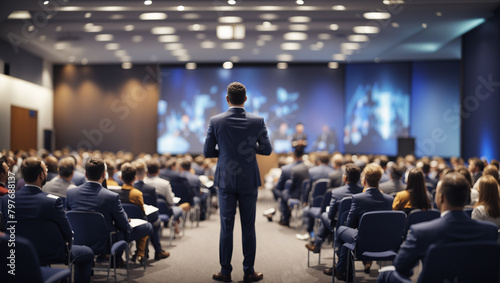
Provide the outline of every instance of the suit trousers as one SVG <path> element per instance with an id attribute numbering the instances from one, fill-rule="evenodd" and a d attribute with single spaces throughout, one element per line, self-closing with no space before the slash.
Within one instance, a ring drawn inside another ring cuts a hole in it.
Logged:
<path id="1" fill-rule="evenodd" d="M 357 238 L 357 230 L 346 226 L 339 226 L 337 233 L 336 243 L 338 243 L 340 247 L 339 252 L 339 256 L 336 268 L 338 272 L 342 273 L 346 271 L 347 265 L 347 256 L 349 252 L 347 248 L 342 245 L 345 243 L 354 243 Z M 350 269 L 352 272 L 353 270 L 351 267 Z"/>
<path id="2" fill-rule="evenodd" d="M 232 271 L 231 261 L 233 248 L 233 232 L 237 204 L 239 207 L 240 217 L 242 232 L 243 256 L 244 254 L 243 269 L 245 274 L 252 274 L 254 271 L 254 266 L 256 250 L 255 218 L 256 216 L 256 205 L 258 192 L 257 188 L 250 190 L 241 190 L 243 191 L 223 189 L 219 190 L 219 203 L 221 227 L 220 233 L 219 254 L 222 274 L 230 274 Z"/>
<path id="3" fill-rule="evenodd" d="M 89 247 L 85 246 L 77 245 L 73 245 L 71 249 L 72 258 L 74 261 L 74 283 L 85 282 L 90 282 L 91 278 L 92 268 L 94 261 L 94 252 Z"/>

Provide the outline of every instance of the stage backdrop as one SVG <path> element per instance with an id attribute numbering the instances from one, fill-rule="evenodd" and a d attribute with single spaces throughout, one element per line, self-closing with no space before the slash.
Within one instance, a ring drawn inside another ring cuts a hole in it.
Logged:
<path id="1" fill-rule="evenodd" d="M 158 133 L 157 148 L 159 153 L 201 153 L 210 117 L 229 109 L 225 98 L 227 85 L 235 81 L 241 82 L 246 86 L 248 99 L 245 105 L 246 110 L 264 117 L 276 153 L 291 152 L 291 137 L 298 122 L 302 122 L 305 127 L 305 132 L 308 136 L 308 144 L 306 151 L 326 150 L 330 152 L 343 151 L 342 134 L 344 106 L 343 93 L 343 69 L 329 69 L 324 65 L 302 65 L 292 66 L 285 70 L 280 70 L 274 65 L 240 66 L 229 70 L 223 69 L 219 66 L 201 66 L 194 70 L 187 70 L 183 67 L 162 67 L 161 72 L 161 95 L 158 105 Z"/>

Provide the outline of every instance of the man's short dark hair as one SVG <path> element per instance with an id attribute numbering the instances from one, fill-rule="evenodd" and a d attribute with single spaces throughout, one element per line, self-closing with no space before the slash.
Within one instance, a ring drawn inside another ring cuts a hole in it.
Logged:
<path id="1" fill-rule="evenodd" d="M 444 175 L 441 181 L 441 192 L 445 197 L 450 206 L 455 207 L 464 207 L 468 203 L 470 196 L 470 188 L 469 184 L 463 175 L 457 172 L 451 172 L 445 175 Z"/>
<path id="2" fill-rule="evenodd" d="M 58 161 L 56 157 L 54 156 L 49 155 L 44 158 L 44 162 L 47 168 L 47 171 L 50 172 L 54 173 L 58 173 Z"/>
<path id="3" fill-rule="evenodd" d="M 131 164 L 132 163 L 127 162 L 125 163 L 123 163 L 121 167 L 122 176 L 121 177 L 124 183 L 129 184 L 133 182 L 135 178 L 136 174 L 136 167 Z"/>
<path id="4" fill-rule="evenodd" d="M 319 162 L 322 164 L 328 164 L 329 162 L 329 157 L 328 153 L 322 152 L 323 153 L 319 153 L 317 159 L 318 157 Z"/>
<path id="5" fill-rule="evenodd" d="M 246 94 L 246 89 L 244 85 L 238 82 L 232 82 L 227 88 L 227 92 L 228 98 L 230 103 L 234 105 L 240 105 L 244 103 L 245 102 Z"/>
<path id="6" fill-rule="evenodd" d="M 358 182 L 360 178 L 361 173 L 361 169 L 357 166 L 353 164 L 347 164 L 345 167 L 345 173 L 346 177 L 349 182 L 349 183 L 353 183 L 353 184 Z"/>
<path id="7" fill-rule="evenodd" d="M 87 179 L 91 181 L 98 181 L 102 177 L 105 172 L 105 164 L 103 160 L 103 159 L 96 157 L 91 157 L 87 162 L 85 166 L 86 174 Z"/>
<path id="8" fill-rule="evenodd" d="M 73 158 L 69 157 L 65 157 L 60 160 L 59 163 L 58 167 L 59 173 L 60 176 L 66 178 L 70 177 L 73 172 L 75 168 L 75 163 Z"/>
<path id="9" fill-rule="evenodd" d="M 22 162 L 21 169 L 22 177 L 24 178 L 25 182 L 27 182 L 31 183 L 36 181 L 38 177 L 43 171 L 42 162 L 41 158 L 37 157 L 28 157 Z"/>
<path id="10" fill-rule="evenodd" d="M 426 161 L 424 161 L 422 166 L 422 170 L 424 174 L 424 175 L 428 175 L 430 172 L 430 167 L 431 169 L 430 162 Z"/>
<path id="11" fill-rule="evenodd" d="M 304 148 L 299 146 L 295 148 L 294 152 L 294 156 L 297 158 L 301 158 L 304 154 Z"/>
<path id="12" fill-rule="evenodd" d="M 159 169 L 159 165 L 160 166 L 158 162 L 153 160 L 148 160 L 146 163 L 148 173 L 153 175 L 158 173 Z"/>
<path id="13" fill-rule="evenodd" d="M 482 160 L 477 157 L 473 157 L 469 159 L 469 162 L 475 163 L 473 164 L 478 167 L 481 172 L 483 171 L 485 166 Z"/>
<path id="14" fill-rule="evenodd" d="M 390 171 L 390 175 L 393 180 L 400 180 L 404 174 L 406 168 L 405 168 L 402 166 L 395 164 L 391 167 Z"/>
<path id="15" fill-rule="evenodd" d="M 191 168 L 191 162 L 189 160 L 185 159 L 181 161 L 180 165 L 183 170 L 189 171 Z"/>

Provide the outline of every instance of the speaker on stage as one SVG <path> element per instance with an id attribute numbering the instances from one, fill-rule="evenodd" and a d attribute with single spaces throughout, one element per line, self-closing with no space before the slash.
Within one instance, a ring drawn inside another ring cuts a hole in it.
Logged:
<path id="1" fill-rule="evenodd" d="M 409 137 L 398 137 L 397 146 L 397 147 L 398 156 L 405 156 L 409 154 L 415 154 L 415 138 Z"/>

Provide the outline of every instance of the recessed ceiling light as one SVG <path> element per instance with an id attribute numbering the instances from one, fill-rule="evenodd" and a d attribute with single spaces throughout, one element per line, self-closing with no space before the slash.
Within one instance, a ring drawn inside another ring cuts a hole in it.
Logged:
<path id="1" fill-rule="evenodd" d="M 185 9 L 186 8 L 182 5 L 178 5 L 180 6 L 177 6 L 177 11 L 184 11 Z"/>
<path id="2" fill-rule="evenodd" d="M 302 0 L 296 0 L 296 4 L 299 5 L 303 5 L 304 3 L 304 1 Z"/>
<path id="3" fill-rule="evenodd" d="M 223 63 L 222 67 L 225 69 L 232 69 L 233 67 L 233 63 L 229 61 L 227 61 Z"/>
<path id="4" fill-rule="evenodd" d="M 228 4 L 231 5 L 235 5 L 236 3 L 236 1 L 234 0 L 228 0 Z"/>
<path id="5" fill-rule="evenodd" d="M 263 20 L 272 21 L 277 19 L 280 17 L 276 14 L 270 13 L 267 13 L 259 15 L 259 18 Z"/>
<path id="6" fill-rule="evenodd" d="M 291 24 L 293 25 L 289 25 L 289 29 L 293 31 L 307 31 L 309 28 L 309 26 L 305 24 Z"/>
<path id="7" fill-rule="evenodd" d="M 49 3 L 49 1 L 47 0 L 43 2 L 43 5 L 48 5 Z"/>
<path id="8" fill-rule="evenodd" d="M 134 25 L 125 25 L 124 30 L 127 31 L 133 31 L 135 29 Z"/>
<path id="9" fill-rule="evenodd" d="M 172 50 L 171 53 L 173 56 L 184 56 L 188 55 L 188 51 L 185 49 L 175 49 L 177 50 Z"/>
<path id="10" fill-rule="evenodd" d="M 185 68 L 189 70 L 193 70 L 197 68 L 197 64 L 193 62 L 188 62 L 190 63 L 186 63 Z"/>
<path id="11" fill-rule="evenodd" d="M 369 37 L 366 35 L 361 34 L 358 34 L 354 35 L 350 35 L 346 38 L 350 41 L 355 42 L 364 42 L 369 41 Z"/>
<path id="12" fill-rule="evenodd" d="M 374 26 L 356 26 L 352 28 L 355 33 L 364 34 L 372 34 L 379 33 L 380 29 L 378 27 Z"/>
<path id="13" fill-rule="evenodd" d="M 245 26 L 242 24 L 236 24 L 234 25 L 221 25 L 217 26 L 216 31 L 217 38 L 221 40 L 227 40 L 244 39 L 245 37 Z"/>
<path id="14" fill-rule="evenodd" d="M 120 47 L 121 46 L 117 43 L 108 43 L 105 45 L 105 49 L 110 50 L 118 50 Z"/>
<path id="15" fill-rule="evenodd" d="M 188 30 L 193 31 L 202 31 L 206 30 L 206 26 L 201 24 L 193 24 L 188 26 Z"/>
<path id="16" fill-rule="evenodd" d="M 219 23 L 240 23 L 244 20 L 240 17 L 232 16 L 228 16 L 224 17 L 219 17 L 218 19 Z"/>
<path id="17" fill-rule="evenodd" d="M 69 46 L 70 45 L 66 42 L 58 42 L 54 44 L 54 49 L 59 50 L 63 50 L 68 48 Z"/>
<path id="18" fill-rule="evenodd" d="M 257 31 L 277 31 L 279 29 L 278 25 L 274 25 L 267 21 L 265 23 L 264 21 L 262 25 L 257 25 L 256 28 Z"/>
<path id="19" fill-rule="evenodd" d="M 195 13 L 187 13 L 182 15 L 182 18 L 188 20 L 192 20 L 199 19 L 200 17 L 200 15 Z"/>
<path id="20" fill-rule="evenodd" d="M 136 35 L 132 36 L 132 41 L 135 42 L 141 42 L 143 39 L 144 38 L 140 35 Z"/>
<path id="21" fill-rule="evenodd" d="M 331 69 L 337 69 L 339 65 L 338 62 L 329 62 L 328 64 L 328 68 Z"/>
<path id="22" fill-rule="evenodd" d="M 332 56 L 333 60 L 338 61 L 342 61 L 346 59 L 346 56 L 343 54 L 333 54 Z"/>
<path id="23" fill-rule="evenodd" d="M 182 43 L 168 43 L 163 47 L 167 50 L 170 50 L 183 49 L 184 47 Z"/>
<path id="24" fill-rule="evenodd" d="M 55 32 L 59 32 L 62 31 L 62 26 L 57 26 L 55 30 L 57 31 Z"/>
<path id="25" fill-rule="evenodd" d="M 178 56 L 177 59 L 178 61 L 187 62 L 185 61 L 190 61 L 191 59 L 192 58 L 188 55 L 184 55 L 186 56 Z"/>
<path id="26" fill-rule="evenodd" d="M 392 22 L 391 25 L 393 28 L 399 28 L 399 23 L 395 22 Z"/>
<path id="27" fill-rule="evenodd" d="M 267 41 L 263 40 L 260 39 L 256 41 L 256 45 L 260 47 L 264 46 L 266 43 L 266 42 Z"/>
<path id="28" fill-rule="evenodd" d="M 114 37 L 112 34 L 99 34 L 95 36 L 95 40 L 98 41 L 112 41 Z"/>
<path id="29" fill-rule="evenodd" d="M 338 11 L 342 11 L 346 10 L 346 7 L 343 5 L 334 5 L 333 7 L 332 5 L 332 10 Z"/>
<path id="30" fill-rule="evenodd" d="M 40 41 L 45 41 L 47 37 L 46 35 L 41 35 L 39 38 Z"/>
<path id="31" fill-rule="evenodd" d="M 338 24 L 330 24 L 329 28 L 331 28 L 329 29 L 335 31 L 339 29 L 339 28 Z"/>
<path id="32" fill-rule="evenodd" d="M 280 48 L 283 50 L 300 50 L 301 48 L 301 44 L 296 42 L 285 42 L 280 45 Z"/>
<path id="33" fill-rule="evenodd" d="M 242 42 L 225 42 L 221 45 L 223 49 L 228 49 L 232 50 L 237 49 L 243 49 L 244 47 L 244 43 Z"/>
<path id="34" fill-rule="evenodd" d="M 201 42 L 201 48 L 207 49 L 211 49 L 216 47 L 216 43 L 212 41 L 208 40 Z"/>
<path id="35" fill-rule="evenodd" d="M 125 16 L 121 14 L 114 14 L 110 16 L 110 19 L 115 20 L 120 20 L 125 18 Z"/>
<path id="36" fill-rule="evenodd" d="M 129 56 L 123 56 L 119 59 L 123 62 L 128 62 L 132 60 L 133 59 Z"/>
<path id="37" fill-rule="evenodd" d="M 159 27 L 154 27 L 151 29 L 151 33 L 154 34 L 158 35 L 167 34 L 174 34 L 176 30 L 175 29 L 175 28 L 168 26 L 157 26 Z"/>
<path id="38" fill-rule="evenodd" d="M 90 18 L 92 15 L 92 13 L 88 12 L 84 14 L 85 19 L 86 18 Z"/>
<path id="39" fill-rule="evenodd" d="M 154 12 L 150 13 L 142 13 L 139 17 L 140 20 L 164 20 L 167 18 L 167 14 L 163 13 Z"/>
<path id="40" fill-rule="evenodd" d="M 289 21 L 293 23 L 306 23 L 311 21 L 311 19 L 310 17 L 302 16 L 292 16 L 294 17 L 289 17 Z"/>
<path id="41" fill-rule="evenodd" d="M 132 63 L 130 62 L 123 62 L 121 65 L 122 69 L 131 69 L 132 67 Z"/>
<path id="42" fill-rule="evenodd" d="M 112 12 L 125 11 L 129 8 L 125 6 L 102 6 L 100 7 L 96 7 L 95 10 L 100 11 Z M 75 7 L 78 8 L 80 7 Z"/>
<path id="43" fill-rule="evenodd" d="M 383 4 L 388 5 L 403 4 L 406 2 L 403 0 L 383 0 Z"/>
<path id="44" fill-rule="evenodd" d="M 8 17 L 8 19 L 31 19 L 31 16 L 29 12 L 27 11 L 13 11 Z"/>
<path id="45" fill-rule="evenodd" d="M 276 56 L 276 60 L 279 61 L 283 61 L 287 62 L 289 61 L 293 61 L 293 56 L 290 54 L 280 54 Z"/>
<path id="46" fill-rule="evenodd" d="M 281 62 L 277 63 L 277 68 L 280 69 L 286 69 L 288 68 L 288 64 L 285 62 Z"/>
<path id="47" fill-rule="evenodd" d="M 116 50 L 114 53 L 115 56 L 120 57 L 127 56 L 127 51 L 125 50 Z"/>
<path id="48" fill-rule="evenodd" d="M 35 27 L 33 25 L 29 25 L 27 28 L 27 31 L 30 32 L 34 31 Z"/>
<path id="49" fill-rule="evenodd" d="M 84 30 L 87 32 L 101 32 L 103 29 L 103 27 L 98 25 L 94 25 L 93 23 L 88 23 L 84 25 Z"/>
<path id="50" fill-rule="evenodd" d="M 428 26 L 426 23 L 422 23 L 421 27 L 422 25 L 422 28 L 426 29 Z"/>
<path id="51" fill-rule="evenodd" d="M 388 12 L 367 12 L 363 14 L 363 16 L 365 19 L 376 20 L 385 19 L 389 19 L 391 16 L 392 15 Z"/>
<path id="52" fill-rule="evenodd" d="M 265 34 L 263 35 L 259 35 L 259 39 L 262 40 L 266 41 L 270 41 L 274 38 L 272 37 L 274 36 Z"/>
<path id="53" fill-rule="evenodd" d="M 144 3 L 144 5 L 148 5 L 146 6 L 152 5 L 152 1 L 150 0 L 145 0 Z"/>
<path id="54" fill-rule="evenodd" d="M 237 56 L 231 56 L 230 59 L 231 62 L 235 62 L 235 63 L 240 61 L 240 58 Z"/>
<path id="55" fill-rule="evenodd" d="M 344 42 L 340 44 L 342 50 L 357 50 L 361 47 L 359 43 L 348 42 Z"/>
<path id="56" fill-rule="evenodd" d="M 441 17 L 442 15 L 442 13 L 440 12 L 436 12 L 436 16 Z"/>
<path id="57" fill-rule="evenodd" d="M 322 33 L 318 34 L 318 39 L 323 40 L 329 40 L 331 39 L 331 35 L 327 33 Z"/>
<path id="58" fill-rule="evenodd" d="M 167 43 L 170 42 L 178 42 L 179 40 L 179 36 L 175 35 L 162 35 L 158 37 L 158 41 L 161 42 Z"/>
<path id="59" fill-rule="evenodd" d="M 306 40 L 307 40 L 308 36 L 307 33 L 299 32 L 288 32 L 283 35 L 283 38 L 288 41 Z"/>
<path id="60" fill-rule="evenodd" d="M 82 58 L 81 63 L 83 65 L 87 65 L 88 63 L 88 59 L 86 58 Z"/>

